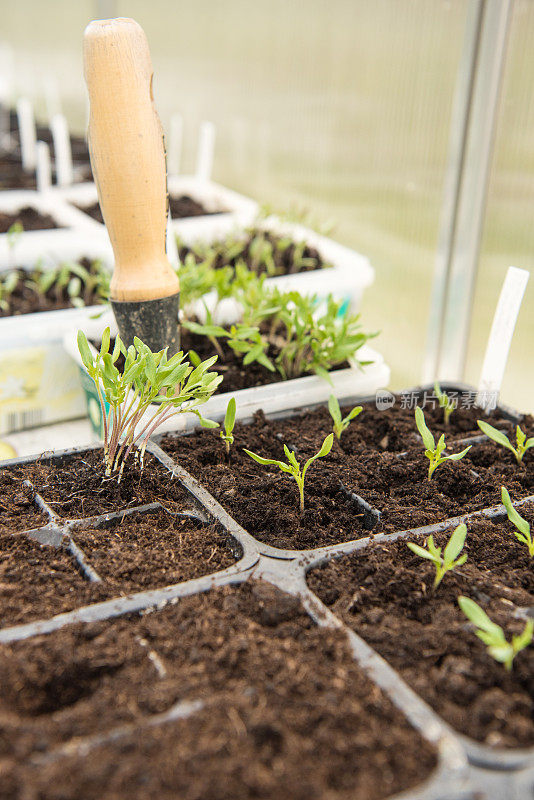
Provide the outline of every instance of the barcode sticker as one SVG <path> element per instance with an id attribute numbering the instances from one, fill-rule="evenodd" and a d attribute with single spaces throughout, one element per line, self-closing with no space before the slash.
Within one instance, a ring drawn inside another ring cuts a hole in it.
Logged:
<path id="1" fill-rule="evenodd" d="M 0 419 L 0 433 L 6 434 L 37 426 L 43 423 L 44 419 L 44 410 L 41 408 L 36 408 L 21 411 L 6 413 Z"/>

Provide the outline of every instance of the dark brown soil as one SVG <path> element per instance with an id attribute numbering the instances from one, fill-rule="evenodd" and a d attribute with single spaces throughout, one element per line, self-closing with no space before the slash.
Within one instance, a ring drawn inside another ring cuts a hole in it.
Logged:
<path id="1" fill-rule="evenodd" d="M 145 457 L 145 465 L 142 474 L 136 461 L 132 459 L 125 469 L 120 484 L 115 478 L 105 479 L 101 450 L 90 450 L 63 461 L 55 459 L 38 461 L 12 471 L 20 482 L 26 479 L 31 481 L 36 490 L 59 516 L 72 519 L 103 514 L 149 503 L 158 502 L 171 512 L 192 509 L 193 503 L 188 494 L 177 480 L 152 456 Z"/>
<path id="2" fill-rule="evenodd" d="M 296 482 L 275 467 L 261 467 L 243 452 L 243 447 L 264 457 L 285 461 L 283 444 L 296 451 L 298 460 L 304 462 L 318 451 L 325 437 L 332 429 L 326 409 L 269 423 L 260 411 L 251 425 L 236 425 L 231 463 L 227 465 L 218 431 L 199 431 L 188 437 L 166 437 L 161 445 L 179 463 L 205 485 L 238 522 L 260 540 L 278 547 L 300 549 L 334 544 L 367 535 L 360 509 L 343 493 L 342 488 L 361 497 L 382 514 L 374 532 L 385 532 L 422 526 L 500 503 L 501 486 L 505 484 L 514 500 L 534 493 L 534 457 L 529 453 L 519 469 L 512 458 L 501 461 L 501 451 L 491 443 L 476 443 L 462 461 L 442 464 L 428 482 L 428 463 L 421 445 L 402 456 L 398 453 L 380 452 L 379 436 L 367 407 L 335 444 L 329 456 L 314 463 L 306 477 L 305 492 L 308 508 L 302 520 L 298 515 Z M 471 454 L 488 449 L 494 454 L 491 468 L 470 461 Z M 461 445 L 454 445 L 447 453 L 459 451 Z"/>
<path id="3" fill-rule="evenodd" d="M 39 527 L 47 523 L 48 518 L 35 504 L 33 499 L 34 493 L 31 488 L 25 487 L 19 475 L 15 475 L 12 471 L 5 469 L 0 471 L 0 533 L 22 531 Z"/>
<path id="4" fill-rule="evenodd" d="M 57 548 L 41 545 L 22 534 L 2 534 L 0 538 L 0 627 L 5 627 L 39 619 L 44 619 L 54 615 L 72 610 L 77 607 L 109 598 L 114 594 L 106 584 L 91 583 L 81 575 L 74 560 L 65 548 Z"/>
<path id="5" fill-rule="evenodd" d="M 385 450 L 396 451 L 404 451 L 412 444 L 421 442 L 415 423 L 415 405 L 418 398 L 412 399 L 411 393 L 396 395 L 393 407 L 383 410 L 378 409 L 375 402 L 364 405 L 365 416 L 361 415 L 351 427 L 355 424 L 363 428 L 360 434 L 368 443 Z M 482 435 L 476 420 L 484 419 L 494 426 L 505 431 L 509 435 L 512 430 L 512 424 L 496 410 L 487 415 L 480 409 L 473 407 L 474 394 L 465 394 L 458 397 L 459 408 L 451 415 L 448 426 L 444 424 L 443 410 L 439 406 L 436 400 L 432 400 L 432 392 L 427 392 L 427 400 L 423 397 L 419 399 L 419 403 L 423 408 L 427 424 L 437 440 L 443 432 L 447 442 L 460 438 Z M 534 423 L 530 417 L 526 417 L 523 426 L 533 427 Z M 471 403 L 471 407 L 465 407 L 464 404 Z"/>
<path id="6" fill-rule="evenodd" d="M 171 196 L 169 198 L 169 205 L 172 218 L 177 219 L 223 213 L 225 209 L 218 209 L 214 211 L 210 211 L 200 202 L 188 195 Z"/>
<path id="7" fill-rule="evenodd" d="M 272 275 L 280 275 L 295 274 L 312 271 L 330 266 L 325 263 L 321 255 L 317 249 L 306 245 L 301 254 L 302 262 L 297 256 L 297 244 L 291 243 L 282 249 L 278 246 L 283 242 L 282 237 L 268 232 L 253 229 L 247 233 L 247 238 L 243 240 L 243 248 L 234 256 L 230 251 L 234 249 L 234 241 L 213 243 L 212 248 L 216 253 L 213 265 L 216 270 L 226 266 L 234 267 L 240 262 L 245 262 L 249 269 L 260 275 L 266 272 L 265 264 L 253 253 L 253 243 L 256 237 L 260 236 L 272 246 L 273 268 Z M 203 261 L 206 256 L 204 250 L 197 252 L 194 247 L 182 246 L 179 252 L 180 258 L 183 262 L 189 253 L 193 254 L 198 262 Z"/>
<path id="8" fill-rule="evenodd" d="M 9 316 L 64 309 L 74 307 L 66 286 L 60 288 L 56 283 L 49 288 L 46 293 L 39 292 L 33 284 L 27 285 L 32 278 L 32 271 L 17 268 L 18 281 L 12 293 L 6 298 L 7 308 L 0 310 L 0 318 Z M 102 299 L 98 292 L 96 287 L 86 287 L 79 296 L 85 306 L 102 304 Z M 79 263 L 88 270 L 91 275 L 96 275 L 95 261 L 83 257 Z"/>
<path id="9" fill-rule="evenodd" d="M 3 153 L 0 157 L 0 190 L 15 189 L 36 189 L 36 184 L 35 173 L 28 173 L 24 172 L 19 155 L 8 153 Z"/>
<path id="10" fill-rule="evenodd" d="M 280 434 L 280 429 L 288 430 L 292 424 L 288 422 L 269 424 L 260 412 L 250 426 L 236 425 L 230 463 L 226 463 L 224 446 L 217 431 L 199 431 L 187 436 L 165 437 L 161 445 L 176 461 L 207 487 L 212 494 L 244 528 L 261 541 L 276 547 L 291 549 L 305 549 L 359 538 L 366 534 L 360 509 L 342 492 L 338 478 L 329 475 L 323 459 L 316 461 L 307 473 L 305 487 L 305 514 L 300 516 L 297 484 L 291 477 L 282 473 L 275 467 L 261 467 L 242 451 L 244 447 L 264 457 L 285 460 L 283 443 L 287 442 L 291 448 L 298 439 L 294 431 L 286 438 Z"/>
<path id="11" fill-rule="evenodd" d="M 140 800 L 152 796 L 167 800 L 249 800 L 253 797 L 269 800 L 379 800 L 422 782 L 436 765 L 436 754 L 404 720 L 388 699 L 364 676 L 353 661 L 342 633 L 316 629 L 297 601 L 266 584 L 249 584 L 185 598 L 176 606 L 136 619 L 76 627 L 1 648 L 0 714 L 3 722 L 0 749 L 4 753 L 4 800 L 19 798 L 98 800 Z M 130 734 L 81 754 L 72 743 L 69 756 L 39 764 L 35 759 L 52 747 L 129 724 L 136 726 Z M 188 719 L 160 726 L 140 728 L 149 715 L 161 713 L 180 701 L 200 701 L 205 705 Z"/>
<path id="12" fill-rule="evenodd" d="M 24 231 L 33 230 L 55 229 L 61 227 L 54 219 L 53 217 L 47 214 L 42 214 L 34 208 L 30 207 L 25 207 L 13 213 L 0 212 L 0 233 L 7 233 L 14 223 L 19 222 L 22 224 Z"/>
<path id="13" fill-rule="evenodd" d="M 212 573 L 230 566 L 242 555 L 238 543 L 215 526 L 202 525 L 164 511 L 126 517 L 107 528 L 74 531 L 73 537 L 87 556 L 87 560 L 104 581 L 111 582 L 123 593 L 159 588 Z"/>
<path id="14" fill-rule="evenodd" d="M 388 544 L 373 544 L 365 550 L 313 570 L 308 576 L 309 587 L 348 625 L 360 635 L 398 670 L 404 679 L 439 713 L 459 731 L 485 744 L 502 747 L 531 746 L 534 742 L 534 647 L 529 647 L 516 657 L 511 674 L 492 658 L 457 605 L 457 597 L 464 594 L 475 600 L 506 633 L 508 638 L 524 629 L 524 622 L 513 617 L 515 606 L 534 605 L 534 574 L 527 548 L 516 540 L 512 524 L 506 520 L 501 522 L 482 521 L 469 524 L 465 550 L 469 560 L 454 572 L 447 573 L 437 591 L 433 590 L 434 566 L 411 552 L 404 541 Z M 436 543 L 443 546 L 450 536 L 450 532 L 435 537 Z M 534 511 L 524 514 L 533 523 Z"/>
<path id="15" fill-rule="evenodd" d="M 447 462 L 439 466 L 429 482 L 428 477 L 428 461 L 422 448 L 413 449 L 402 458 L 393 453 L 365 454 L 358 458 L 346 457 L 342 464 L 325 463 L 326 468 L 337 473 L 347 489 L 363 497 L 372 506 L 381 512 L 380 523 L 376 526 L 375 532 L 390 532 L 395 530 L 414 528 L 500 504 L 501 500 L 501 486 L 506 485 L 513 499 L 518 499 L 531 494 L 533 489 L 526 489 L 524 484 L 534 485 L 534 470 L 524 471 L 524 483 L 519 480 L 517 473 L 500 470 L 498 462 L 492 471 L 478 466 L 474 472 L 474 466 L 470 458 L 471 452 L 485 444 L 475 444 L 466 456 L 460 462 Z M 454 445 L 447 453 L 458 452 L 460 448 Z"/>
<path id="16" fill-rule="evenodd" d="M 102 578 L 102 583 L 90 583 L 81 572 L 75 560 L 65 547 L 43 546 L 23 534 L 0 534 L 0 628 L 32 620 L 42 619 L 88 604 L 134 592 L 163 587 L 216 572 L 233 564 L 241 556 L 240 545 L 214 526 L 207 526 L 160 511 L 148 514 L 129 516 L 106 529 L 76 530 L 72 536 L 86 554 L 87 561 Z"/>
<path id="17" fill-rule="evenodd" d="M 171 213 L 173 219 L 179 219 L 198 216 L 202 216 L 222 213 L 222 210 L 213 211 L 209 211 L 199 202 L 187 195 L 180 195 L 182 196 L 169 197 L 169 201 Z M 80 210 L 102 224 L 104 224 L 103 216 L 98 202 L 87 206 L 76 206 Z"/>

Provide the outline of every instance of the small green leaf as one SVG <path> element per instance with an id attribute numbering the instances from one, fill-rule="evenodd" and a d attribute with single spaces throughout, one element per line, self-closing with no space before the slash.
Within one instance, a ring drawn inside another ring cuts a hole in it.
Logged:
<path id="1" fill-rule="evenodd" d="M 505 447 L 515 453 L 515 448 L 511 444 L 507 436 L 501 431 L 495 428 L 488 423 L 482 420 L 478 420 L 477 423 L 479 428 L 484 434 L 497 443 Z"/>
<path id="2" fill-rule="evenodd" d="M 81 358 L 84 365 L 88 370 L 92 369 L 94 362 L 93 356 L 86 337 L 84 332 L 82 330 L 78 330 L 77 339 L 78 349 L 80 353 Z"/>
<path id="3" fill-rule="evenodd" d="M 227 407 L 224 422 L 224 427 L 227 434 L 232 433 L 234 427 L 236 415 L 236 402 L 235 397 L 231 397 L 229 401 Z"/>
<path id="4" fill-rule="evenodd" d="M 445 547 L 443 554 L 445 565 L 452 564 L 459 555 L 464 546 L 467 533 L 467 528 L 465 524 L 460 524 L 454 531 L 449 541 Z"/>
<path id="5" fill-rule="evenodd" d="M 435 562 L 436 559 L 434 555 L 427 551 L 425 548 L 410 542 L 408 542 L 407 545 L 412 552 L 422 558 Z"/>
<path id="6" fill-rule="evenodd" d="M 338 426 L 341 422 L 341 415 L 339 403 L 337 399 L 334 394 L 330 394 L 328 401 L 328 407 L 330 415 L 333 421 Z"/>
<path id="7" fill-rule="evenodd" d="M 451 461 L 458 461 L 462 459 L 467 453 L 471 448 L 472 446 L 470 445 L 459 453 L 448 456 L 447 459 Z"/>
<path id="8" fill-rule="evenodd" d="M 503 636 L 502 628 L 493 622 L 478 604 L 469 598 L 461 595 L 458 599 L 458 603 L 462 611 L 473 624 L 482 631 L 492 636 L 500 637 Z"/>
<path id="9" fill-rule="evenodd" d="M 418 405 L 415 410 L 415 417 L 416 425 L 423 440 L 423 442 L 427 450 L 434 451 L 436 447 L 434 438 L 427 426 L 425 421 L 424 412 Z"/>
<path id="10" fill-rule="evenodd" d="M 501 498 L 507 512 L 509 521 L 525 536 L 530 537 L 530 524 L 522 517 L 521 517 L 513 505 L 509 494 L 504 485 L 501 489 Z"/>

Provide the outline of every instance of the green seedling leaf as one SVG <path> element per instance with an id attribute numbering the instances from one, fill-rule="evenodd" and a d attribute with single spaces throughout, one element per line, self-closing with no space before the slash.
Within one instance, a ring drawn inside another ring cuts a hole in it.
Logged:
<path id="1" fill-rule="evenodd" d="M 362 405 L 353 408 L 346 417 L 342 419 L 339 403 L 335 395 L 331 394 L 328 401 L 328 409 L 333 421 L 333 431 L 339 441 L 342 434 L 348 427 L 351 421 L 359 415 L 363 409 Z"/>
<path id="2" fill-rule="evenodd" d="M 288 459 L 288 463 L 277 460 L 264 458 L 246 449 L 243 451 L 251 458 L 258 463 L 266 466 L 271 465 L 276 466 L 283 472 L 292 476 L 297 484 L 299 492 L 301 515 L 304 511 L 304 490 L 305 476 L 308 469 L 316 459 L 327 456 L 330 453 L 333 443 L 334 436 L 332 432 L 324 440 L 318 453 L 308 459 L 302 469 L 296 458 L 294 450 L 292 451 L 284 444 L 284 453 Z"/>
<path id="3" fill-rule="evenodd" d="M 444 419 L 445 425 L 449 425 L 450 417 L 455 410 L 456 406 L 455 402 L 449 398 L 447 394 L 441 390 L 438 382 L 435 382 L 434 387 L 434 392 L 437 398 L 440 406 L 443 410 L 444 414 Z"/>
<path id="4" fill-rule="evenodd" d="M 422 438 L 425 448 L 429 451 L 434 451 L 436 447 L 434 438 L 426 424 L 423 410 L 418 405 L 415 410 L 415 419 L 417 428 Z"/>
<path id="5" fill-rule="evenodd" d="M 521 542 L 527 545 L 530 557 L 534 557 L 534 543 L 531 534 L 530 525 L 517 511 L 513 505 L 507 489 L 503 485 L 501 492 L 502 501 L 506 509 L 509 521 L 516 527 L 515 536 Z"/>
<path id="6" fill-rule="evenodd" d="M 427 542 L 427 549 L 411 542 L 406 544 L 413 553 L 421 558 L 432 561 L 434 563 L 436 571 L 434 583 L 434 590 L 438 587 L 447 572 L 452 571 L 466 562 L 467 558 L 467 554 L 460 555 L 465 543 L 467 532 L 466 524 L 460 524 L 454 531 L 446 546 L 442 557 L 442 548 L 435 545 L 432 534 L 429 536 Z"/>
<path id="7" fill-rule="evenodd" d="M 526 441 L 526 435 L 522 430 L 518 424 L 516 428 L 516 446 L 512 445 L 505 433 L 497 429 L 483 420 L 478 420 L 477 423 L 481 431 L 487 436 L 501 446 L 511 451 L 514 455 L 518 464 L 521 464 L 524 456 L 527 451 L 534 446 L 534 437 L 530 438 Z"/>
<path id="8" fill-rule="evenodd" d="M 513 662 L 518 653 L 530 645 L 532 641 L 534 632 L 534 620 L 530 619 L 526 622 L 523 632 L 512 637 L 512 641 L 508 642 L 502 628 L 491 620 L 479 605 L 469 598 L 461 595 L 458 599 L 458 603 L 465 616 L 477 627 L 476 634 L 487 647 L 489 655 L 497 661 L 503 664 L 508 671 L 512 670 Z"/>
<path id="9" fill-rule="evenodd" d="M 442 456 L 446 448 L 444 434 L 441 435 L 436 446 L 433 435 L 427 427 L 422 409 L 418 406 L 415 410 L 415 417 L 416 425 L 421 435 L 426 449 L 425 456 L 429 459 L 428 480 L 430 480 L 435 471 L 440 465 L 446 461 L 456 462 L 464 458 L 467 453 L 470 449 L 471 445 L 466 448 L 459 453 L 446 456 Z"/>
<path id="10" fill-rule="evenodd" d="M 224 428 L 219 434 L 225 445 L 227 459 L 230 455 L 230 448 L 234 441 L 233 431 L 235 423 L 236 413 L 236 402 L 233 396 L 229 401 L 227 407 L 224 420 Z"/>

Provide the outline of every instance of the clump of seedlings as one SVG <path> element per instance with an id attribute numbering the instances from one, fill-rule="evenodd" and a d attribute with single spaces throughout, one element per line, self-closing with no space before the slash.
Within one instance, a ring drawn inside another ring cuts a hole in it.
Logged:
<path id="1" fill-rule="evenodd" d="M 272 465 L 277 466 L 282 472 L 290 475 L 296 482 L 298 487 L 300 503 L 299 504 L 301 516 L 304 512 L 304 487 L 306 472 L 315 460 L 325 457 L 331 452 L 334 436 L 332 432 L 325 439 L 318 453 L 307 460 L 302 468 L 298 462 L 294 451 L 290 451 L 288 447 L 284 444 L 284 452 L 288 460 L 287 463 L 277 460 L 264 458 L 244 448 L 244 452 L 258 463 L 265 466 Z"/>
<path id="2" fill-rule="evenodd" d="M 110 274 L 101 261 L 83 259 L 81 263 L 73 262 L 66 262 L 47 269 L 38 263 L 32 270 L 14 269 L 0 275 L 0 311 L 6 316 L 17 312 L 22 302 L 30 307 L 35 306 L 43 310 L 48 306 L 53 308 L 70 306 L 81 307 L 90 304 L 104 304 L 108 302 L 109 294 Z"/>
<path id="3" fill-rule="evenodd" d="M 271 277 L 330 267 L 332 265 L 324 261 L 317 250 L 307 245 L 305 241 L 295 241 L 292 237 L 275 234 L 257 227 L 253 227 L 246 230 L 243 235 L 230 234 L 225 240 L 212 243 L 200 242 L 190 246 L 178 241 L 180 261 L 185 262 L 190 256 L 198 265 L 205 265 L 216 270 L 223 268 L 235 269 L 239 265 L 243 265 L 258 275 L 264 274 Z"/>
<path id="4" fill-rule="evenodd" d="M 334 394 L 330 394 L 328 402 L 328 409 L 333 422 L 333 431 L 339 441 L 342 434 L 349 426 L 351 421 L 355 418 L 362 412 L 363 408 L 362 406 L 357 406 L 352 409 L 346 417 L 342 418 L 340 406 L 338 401 Z"/>
<path id="5" fill-rule="evenodd" d="M 438 382 L 435 382 L 434 387 L 434 393 L 439 402 L 439 406 L 443 409 L 444 419 L 444 423 L 447 427 L 450 422 L 450 417 L 456 408 L 456 404 L 454 400 L 448 397 L 446 393 L 442 391 Z"/>
<path id="6" fill-rule="evenodd" d="M 524 456 L 527 451 L 534 446 L 534 436 L 526 440 L 526 435 L 522 430 L 518 424 L 516 428 L 516 446 L 513 445 L 505 434 L 488 423 L 482 420 L 477 421 L 478 426 L 483 433 L 498 444 L 511 451 L 514 455 L 518 464 L 521 464 Z"/>
<path id="7" fill-rule="evenodd" d="M 224 420 L 223 427 L 219 434 L 225 445 L 226 460 L 230 461 L 230 449 L 234 442 L 233 429 L 234 429 L 236 414 L 236 402 L 234 396 L 228 402 Z"/>
<path id="8" fill-rule="evenodd" d="M 465 616 L 477 627 L 476 634 L 486 646 L 489 654 L 498 662 L 504 664 L 507 671 L 511 671 L 514 659 L 519 653 L 531 644 L 534 632 L 534 620 L 530 619 L 526 622 L 523 632 L 512 637 L 512 641 L 508 642 L 502 628 L 491 620 L 481 607 L 474 601 L 464 596 L 459 596 L 458 603 Z"/>
<path id="9" fill-rule="evenodd" d="M 447 461 L 460 461 L 467 453 L 471 447 L 470 445 L 459 453 L 446 456 L 442 455 L 446 448 L 444 433 L 441 436 L 436 444 L 434 437 L 426 424 L 424 414 L 421 407 L 417 406 L 415 410 L 415 418 L 416 424 L 426 449 L 425 454 L 429 461 L 428 480 L 431 480 L 433 474 L 440 465 Z"/>
<path id="10" fill-rule="evenodd" d="M 534 542 L 531 535 L 530 524 L 517 512 L 512 503 L 508 492 L 506 488 L 502 487 L 501 493 L 502 501 L 506 509 L 509 521 L 516 527 L 515 536 L 520 542 L 526 544 L 529 552 L 530 557 L 534 557 Z"/>
<path id="11" fill-rule="evenodd" d="M 343 301 L 337 301 L 330 295 L 323 303 L 315 296 L 303 296 L 294 291 L 282 292 L 277 289 L 267 289 L 262 278 L 256 278 L 249 273 L 246 281 L 236 288 L 234 295 L 242 310 L 242 318 L 240 322 L 227 328 L 214 324 L 210 314 L 205 324 L 185 320 L 182 325 L 196 334 L 207 336 L 212 340 L 226 340 L 227 345 L 242 358 L 244 366 L 257 362 L 270 371 L 279 373 L 284 381 L 310 373 L 316 374 L 330 381 L 328 370 L 344 365 L 349 359 L 354 359 L 357 352 L 374 334 L 367 334 L 361 331 L 359 315 L 343 313 Z M 219 344 L 217 351 L 221 357 L 223 351 Z M 369 362 L 358 361 L 360 367 Z"/>
<path id="12" fill-rule="evenodd" d="M 433 562 L 435 566 L 436 572 L 433 586 L 435 591 L 438 587 L 446 573 L 453 570 L 462 565 L 467 561 L 467 554 L 460 554 L 464 546 L 467 533 L 467 529 L 465 524 L 460 524 L 454 531 L 449 540 L 442 554 L 442 548 L 435 545 L 432 534 L 428 537 L 426 549 L 411 542 L 407 543 L 408 548 L 421 558 L 429 560 Z"/>
<path id="13" fill-rule="evenodd" d="M 82 307 L 90 303 L 106 304 L 109 300 L 110 280 L 110 273 L 100 260 L 94 260 L 87 267 L 84 263 L 68 262 L 61 264 L 54 268 L 46 269 L 37 267 L 31 274 L 25 284 L 39 295 L 45 295 L 51 291 L 59 301 L 64 291 L 73 307 Z"/>
<path id="14" fill-rule="evenodd" d="M 138 337 L 134 338 L 134 344 L 126 349 L 119 336 L 115 339 L 114 349 L 110 353 L 110 330 L 108 326 L 103 333 L 100 351 L 93 355 L 84 332 L 78 331 L 78 347 L 84 365 L 95 384 L 101 408 L 103 423 L 105 477 L 116 477 L 120 481 L 126 461 L 134 449 L 139 452 L 141 467 L 149 438 L 161 424 L 176 415 L 183 413 L 195 413 L 203 427 L 218 427 L 217 423 L 204 419 L 198 408 L 210 398 L 223 378 L 216 373 L 208 371 L 218 357 L 212 357 L 193 367 L 186 359 L 182 351 L 167 359 L 167 349 L 154 353 Z M 125 358 L 124 369 L 120 372 L 115 363 L 121 354 Z"/>

